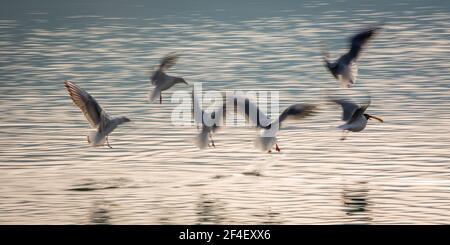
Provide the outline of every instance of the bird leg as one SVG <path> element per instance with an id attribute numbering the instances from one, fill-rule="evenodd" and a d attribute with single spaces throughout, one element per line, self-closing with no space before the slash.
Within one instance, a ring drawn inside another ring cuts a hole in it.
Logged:
<path id="1" fill-rule="evenodd" d="M 211 142 L 211 146 L 215 148 L 214 140 L 213 139 L 211 134 L 209 134 Z"/>
<path id="2" fill-rule="evenodd" d="M 275 149 L 277 152 L 281 152 L 281 150 L 278 145 L 279 144 L 275 144 Z"/>
<path id="3" fill-rule="evenodd" d="M 162 94 L 160 92 L 160 104 L 162 104 Z"/>
<path id="4" fill-rule="evenodd" d="M 106 136 L 107 147 L 108 146 L 110 148 L 112 148 L 110 144 L 109 145 L 108 136 Z"/>
<path id="5" fill-rule="evenodd" d="M 343 133 L 341 138 L 339 139 L 342 141 L 346 139 L 348 132 L 347 130 L 343 130 Z"/>

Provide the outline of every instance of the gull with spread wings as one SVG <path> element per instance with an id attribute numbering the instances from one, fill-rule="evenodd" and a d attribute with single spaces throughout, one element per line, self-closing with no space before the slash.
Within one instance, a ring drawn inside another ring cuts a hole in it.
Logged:
<path id="1" fill-rule="evenodd" d="M 341 82 L 341 86 L 351 88 L 356 81 L 356 78 L 358 74 L 358 68 L 356 64 L 356 61 L 362 49 L 370 38 L 374 36 L 382 27 L 375 27 L 373 28 L 367 29 L 355 35 L 350 39 L 351 43 L 349 51 L 334 62 L 329 62 L 329 55 L 327 51 L 323 52 L 323 59 L 326 66 L 333 76 Z"/>
<path id="2" fill-rule="evenodd" d="M 87 136 L 87 141 L 93 146 L 103 146 L 106 139 L 108 147 L 112 148 L 108 141 L 108 135 L 119 125 L 131 121 L 126 117 L 109 118 L 111 117 L 102 109 L 98 103 L 91 95 L 71 81 L 65 81 L 64 84 L 71 98 L 76 106 L 79 107 L 92 127 L 97 130 Z"/>
<path id="3" fill-rule="evenodd" d="M 255 145 L 258 149 L 271 153 L 273 147 L 275 146 L 275 150 L 278 152 L 282 151 L 279 147 L 276 135 L 281 128 L 282 123 L 288 120 L 293 119 L 297 120 L 305 118 L 309 116 L 315 112 L 316 106 L 311 104 L 293 104 L 286 108 L 279 116 L 279 117 L 273 120 L 268 117 L 264 112 L 259 109 L 259 107 L 247 98 L 233 97 L 232 102 L 239 113 L 242 113 L 255 124 L 257 128 L 261 129 L 261 134 L 256 138 Z"/>
<path id="4" fill-rule="evenodd" d="M 362 131 L 366 126 L 369 119 L 374 119 L 380 122 L 385 122 L 381 118 L 365 113 L 371 102 L 370 96 L 367 101 L 361 106 L 349 100 L 345 99 L 341 99 L 331 98 L 330 101 L 335 103 L 341 106 L 343 111 L 342 120 L 346 123 L 337 127 L 343 130 L 343 135 L 340 140 L 345 140 L 346 136 L 349 131 L 356 132 Z"/>
<path id="5" fill-rule="evenodd" d="M 149 95 L 149 100 L 152 102 L 159 97 L 160 105 L 162 102 L 162 91 L 170 89 L 173 86 L 178 83 L 183 83 L 189 85 L 183 78 L 169 75 L 166 74 L 166 71 L 174 65 L 175 65 L 179 57 L 179 55 L 174 52 L 172 52 L 161 59 L 160 63 L 159 65 L 150 78 L 152 86 L 154 85 L 153 91 Z"/>

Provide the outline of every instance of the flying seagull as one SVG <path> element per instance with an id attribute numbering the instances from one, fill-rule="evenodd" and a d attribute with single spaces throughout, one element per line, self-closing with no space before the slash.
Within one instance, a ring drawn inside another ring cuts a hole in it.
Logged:
<path id="1" fill-rule="evenodd" d="M 162 91 L 167 90 L 173 86 L 178 83 L 183 83 L 188 84 L 183 78 L 179 77 L 171 76 L 166 74 L 166 71 L 174 65 L 175 65 L 179 57 L 174 51 L 162 58 L 158 67 L 151 77 L 150 76 L 151 83 L 154 87 L 153 91 L 149 95 L 149 100 L 152 102 L 159 97 L 160 103 L 161 105 L 162 101 Z"/>
<path id="2" fill-rule="evenodd" d="M 201 130 L 196 139 L 196 144 L 200 149 L 204 149 L 207 146 L 211 146 L 215 148 L 214 141 L 212 137 L 212 133 L 219 129 L 222 125 L 220 122 L 224 119 L 226 114 L 226 103 L 224 103 L 213 111 L 212 112 L 208 112 L 201 109 L 200 102 L 198 97 L 195 92 L 194 87 L 192 89 L 192 113 L 194 117 L 195 122 L 202 125 Z M 211 123 L 209 120 L 205 122 L 205 119 L 211 119 Z M 219 122 L 218 124 L 214 122 Z"/>
<path id="3" fill-rule="evenodd" d="M 103 146 L 106 138 L 106 140 L 108 147 L 112 148 L 108 141 L 108 135 L 118 126 L 123 123 L 131 121 L 126 117 L 110 118 L 106 111 L 102 109 L 96 100 L 88 93 L 72 82 L 70 81 L 65 81 L 64 83 L 69 95 L 73 101 L 75 105 L 79 107 L 92 127 L 97 130 L 93 132 L 87 136 L 87 141 L 93 146 Z"/>
<path id="4" fill-rule="evenodd" d="M 346 136 L 349 131 L 356 132 L 362 131 L 366 126 L 369 119 L 375 119 L 381 122 L 385 122 L 381 118 L 365 113 L 371 102 L 370 96 L 367 102 L 360 106 L 353 102 L 346 99 L 330 99 L 330 101 L 334 102 L 342 107 L 343 113 L 342 120 L 346 123 L 337 127 L 343 130 L 343 135 L 341 140 L 345 140 Z"/>
<path id="5" fill-rule="evenodd" d="M 356 64 L 356 61 L 363 47 L 371 37 L 379 31 L 382 27 L 372 27 L 374 28 L 367 29 L 353 36 L 350 40 L 351 43 L 349 51 L 334 62 L 329 62 L 329 55 L 327 51 L 323 52 L 324 57 L 323 58 L 326 66 L 333 76 L 341 82 L 341 86 L 349 88 L 356 82 L 356 78 L 358 74 L 358 68 Z"/>
<path id="6" fill-rule="evenodd" d="M 262 130 L 260 135 L 257 138 L 255 142 L 255 146 L 261 150 L 270 153 L 274 145 L 276 151 L 280 152 L 281 150 L 278 145 L 276 135 L 281 128 L 282 124 L 289 119 L 294 119 L 299 120 L 311 115 L 315 111 L 316 107 L 315 105 L 307 104 L 294 104 L 288 107 L 280 114 L 278 118 L 271 120 L 264 112 L 260 110 L 258 106 L 252 102 L 247 98 L 242 98 L 235 97 L 233 100 L 234 105 L 238 112 L 242 113 L 256 125 L 256 127 Z M 241 104 L 239 100 L 243 101 Z"/>

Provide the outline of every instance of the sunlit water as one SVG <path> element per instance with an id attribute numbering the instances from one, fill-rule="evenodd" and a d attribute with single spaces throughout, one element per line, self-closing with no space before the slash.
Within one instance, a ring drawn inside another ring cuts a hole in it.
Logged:
<path id="1" fill-rule="evenodd" d="M 201 1 L 167 1 L 151 4 L 146 1 L 111 1 L 83 2 L 51 1 L 43 5 L 37 1 L 2 2 L 0 10 L 0 224 L 6 224 L 287 224 L 450 224 L 450 5 L 444 1 L 375 1 L 368 3 L 346 1 L 301 3 L 297 1 L 274 2 L 270 1 L 240 3 Z M 170 119 L 172 111 L 177 105 L 171 102 L 172 91 L 190 91 L 180 84 L 165 94 L 163 105 L 148 103 L 149 75 L 161 56 L 178 50 L 183 55 L 170 74 L 183 76 L 188 82 L 203 82 L 203 91 L 222 91 L 228 89 L 279 91 L 281 108 L 295 102 L 319 103 L 320 108 L 313 117 L 289 124 L 279 135 L 281 153 L 264 154 L 253 147 L 256 130 L 249 128 L 227 128 L 214 135 L 216 148 L 198 150 L 192 140 L 198 132 L 195 126 L 173 126 Z M 383 22 L 385 27 L 368 45 L 359 59 L 359 77 L 352 94 L 371 93 L 373 103 L 367 112 L 384 118 L 384 124 L 371 121 L 364 132 L 350 134 L 347 140 L 340 142 L 340 108 L 323 102 L 322 98 L 339 85 L 324 68 L 321 59 L 322 46 L 328 46 L 334 58 L 346 51 L 349 36 L 364 27 Z M 62 82 L 67 79 L 74 81 L 93 95 L 112 116 L 126 115 L 134 122 L 119 127 L 109 138 L 113 148 L 90 148 L 85 140 L 90 126 L 67 95 Z"/>

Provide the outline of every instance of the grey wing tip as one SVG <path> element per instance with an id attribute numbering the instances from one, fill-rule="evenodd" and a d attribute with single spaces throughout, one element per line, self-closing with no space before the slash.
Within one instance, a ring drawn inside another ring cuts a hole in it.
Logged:
<path id="1" fill-rule="evenodd" d="M 66 80 L 64 81 L 64 85 L 68 90 L 71 86 L 72 87 L 76 85 L 72 82 L 68 80 Z"/>
<path id="2" fill-rule="evenodd" d="M 71 97 L 73 97 L 74 94 L 78 94 L 77 90 L 78 91 L 81 90 L 77 85 L 72 82 L 68 80 L 65 80 L 64 83 L 64 85 L 70 96 Z"/>
<path id="3" fill-rule="evenodd" d="M 170 66 L 174 65 L 177 61 L 180 55 L 175 51 L 169 53 L 162 58 L 160 62 L 160 67 L 162 67 L 166 65 Z"/>

